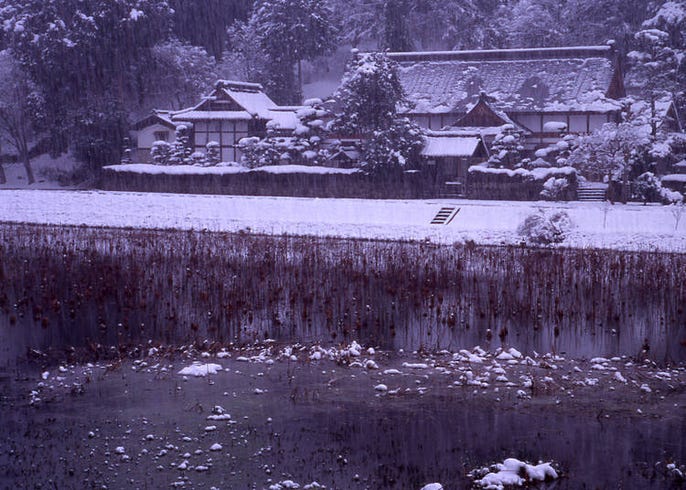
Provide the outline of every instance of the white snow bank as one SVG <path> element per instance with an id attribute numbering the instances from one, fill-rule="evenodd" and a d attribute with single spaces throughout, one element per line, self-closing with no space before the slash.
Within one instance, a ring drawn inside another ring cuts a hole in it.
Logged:
<path id="1" fill-rule="evenodd" d="M 487 473 L 481 478 L 475 480 L 475 485 L 488 490 L 503 490 L 509 486 L 522 486 L 526 483 L 531 482 L 540 482 L 557 479 L 558 475 L 557 471 L 553 468 L 551 463 L 543 463 L 536 465 L 531 465 L 514 458 L 508 458 L 501 464 L 496 464 L 492 471 Z M 483 470 L 478 470 L 472 474 L 481 474 Z"/>
<path id="2" fill-rule="evenodd" d="M 190 165 L 170 165 L 166 166 L 162 165 L 146 164 L 129 164 L 125 165 L 115 165 L 103 167 L 105 169 L 111 170 L 118 173 L 135 173 L 153 175 L 220 175 L 257 172 L 263 172 L 277 174 L 306 173 L 307 174 L 352 174 L 358 172 L 358 169 L 346 169 L 318 166 L 294 165 L 280 165 L 268 166 L 250 169 L 237 164 L 227 164 L 210 167 L 205 167 Z"/>
<path id="3" fill-rule="evenodd" d="M 443 490 L 443 486 L 439 483 L 430 483 L 421 488 L 421 490 Z"/>
<path id="4" fill-rule="evenodd" d="M 594 247 L 636 250 L 686 251 L 686 219 L 682 219 L 675 230 L 676 219 L 670 206 L 631 204 L 523 202 L 460 200 L 387 200 L 236 196 L 90 191 L 60 191 L 0 190 L 0 221 L 44 224 L 202 230 L 236 232 L 249 229 L 256 233 L 305 235 L 376 239 L 406 239 L 446 244 L 471 240 L 479 244 L 518 244 L 522 241 L 516 230 L 526 217 L 540 210 L 565 211 L 576 226 L 568 235 L 562 245 L 572 247 Z M 429 224 L 441 207 L 449 204 L 460 207 L 460 211 L 449 225 L 439 226 Z"/>
<path id="5" fill-rule="evenodd" d="M 467 170 L 471 173 L 478 173 L 491 174 L 506 175 L 510 177 L 520 176 L 524 179 L 541 180 L 546 180 L 551 177 L 564 175 L 568 176 L 576 174 L 576 170 L 572 167 L 566 167 L 536 168 L 532 170 L 528 170 L 520 168 L 515 170 L 484 167 L 476 165 L 473 165 Z"/>
<path id="6" fill-rule="evenodd" d="M 211 374 L 215 374 L 223 369 L 222 365 L 212 363 L 204 364 L 197 361 L 190 366 L 188 366 L 180 370 L 177 374 L 181 375 L 199 377 L 203 377 Z"/>

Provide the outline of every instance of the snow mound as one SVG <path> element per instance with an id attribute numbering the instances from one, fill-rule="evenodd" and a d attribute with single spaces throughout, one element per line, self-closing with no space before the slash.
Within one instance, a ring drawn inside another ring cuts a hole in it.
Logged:
<path id="1" fill-rule="evenodd" d="M 488 490 L 503 490 L 508 487 L 518 486 L 522 486 L 530 482 L 540 482 L 557 479 L 558 475 L 557 471 L 553 468 L 551 463 L 541 463 L 537 465 L 532 465 L 514 458 L 508 458 L 503 463 L 497 464 L 489 469 L 474 470 L 470 475 L 477 478 L 474 482 L 475 486 Z"/>
<path id="2" fill-rule="evenodd" d="M 197 361 L 190 366 L 185 367 L 178 372 L 178 374 L 188 376 L 200 377 L 204 377 L 211 374 L 215 374 L 223 369 L 222 365 L 212 363 L 204 364 Z"/>

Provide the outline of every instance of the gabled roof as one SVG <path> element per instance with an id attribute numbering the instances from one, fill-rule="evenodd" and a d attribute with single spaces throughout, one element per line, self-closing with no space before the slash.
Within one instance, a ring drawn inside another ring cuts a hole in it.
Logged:
<path id="1" fill-rule="evenodd" d="M 484 92 L 495 100 L 494 106 L 507 112 L 530 111 L 588 111 L 607 112 L 621 109 L 619 103 L 614 100 L 624 95 L 623 80 L 616 59 L 614 47 L 604 46 L 553 48 L 508 49 L 502 50 L 389 53 L 389 57 L 400 64 L 400 81 L 413 108 L 411 113 L 466 113 L 477 101 L 480 93 Z"/>
<path id="2" fill-rule="evenodd" d="M 229 80 L 219 80 L 211 94 L 203 99 L 200 103 L 193 107 L 172 113 L 171 120 L 178 121 L 229 119 L 262 119 L 267 120 L 271 119 L 270 109 L 276 108 L 276 104 L 265 94 L 260 84 L 233 81 Z"/>
<path id="3" fill-rule="evenodd" d="M 176 130 L 177 125 L 171 120 L 169 111 L 159 110 L 154 110 L 151 114 L 137 121 L 131 125 L 131 130 L 137 131 L 155 124 L 159 124 L 172 130 Z"/>

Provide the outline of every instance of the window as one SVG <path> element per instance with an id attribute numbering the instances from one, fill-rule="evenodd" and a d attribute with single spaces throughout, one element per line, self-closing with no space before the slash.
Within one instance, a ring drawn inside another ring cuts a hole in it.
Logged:
<path id="1" fill-rule="evenodd" d="M 169 131 L 155 131 L 154 134 L 154 140 L 157 141 L 163 141 L 168 142 L 169 140 Z"/>
<path id="2" fill-rule="evenodd" d="M 596 115 L 590 115 L 589 120 L 589 131 L 593 131 L 601 127 L 608 122 L 608 116 L 605 114 L 600 114 Z"/>
<path id="3" fill-rule="evenodd" d="M 571 115 L 569 118 L 570 122 L 570 126 L 569 128 L 570 132 L 584 133 L 588 131 L 587 124 L 587 119 L 586 115 Z"/>

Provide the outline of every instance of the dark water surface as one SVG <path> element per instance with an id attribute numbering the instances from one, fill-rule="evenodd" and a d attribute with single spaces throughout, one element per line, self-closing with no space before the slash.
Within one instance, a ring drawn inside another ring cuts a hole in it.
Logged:
<path id="1" fill-rule="evenodd" d="M 106 345 L 127 346 L 148 340 L 176 344 L 206 339 L 243 344 L 259 339 L 336 343 L 353 339 L 388 350 L 425 348 L 455 350 L 476 345 L 494 349 L 504 343 L 525 352 L 558 352 L 574 357 L 645 355 L 660 363 L 686 361 L 686 255 L 588 250 L 554 250 L 505 247 L 439 246 L 428 244 L 190 232 L 96 229 L 40 226 L 0 225 L 0 362 L 6 363 L 30 349 L 86 347 L 97 357 Z"/>
<path id="2" fill-rule="evenodd" d="M 65 394 L 34 409 L 5 397 L 1 406 L 4 428 L 0 440 L 0 484 L 10 488 L 33 488 L 37 481 L 49 488 L 166 488 L 182 476 L 187 477 L 186 488 L 267 488 L 272 481 L 291 479 L 303 485 L 314 481 L 333 489 L 418 489 L 431 481 L 440 481 L 448 489 L 470 488 L 469 470 L 511 457 L 534 461 L 551 459 L 564 475 L 560 481 L 539 488 L 573 489 L 590 488 L 604 489 L 679 488 L 679 482 L 665 475 L 666 461 L 686 461 L 684 393 L 668 402 L 631 398 L 626 404 L 640 403 L 646 415 L 640 416 L 621 407 L 622 396 L 612 397 L 599 390 L 589 392 L 580 400 L 566 399 L 558 406 L 554 396 L 540 396 L 526 402 L 502 391 L 497 402 L 494 395 L 475 394 L 471 388 L 451 388 L 438 377 L 407 376 L 402 386 L 413 387 L 417 379 L 429 390 L 423 395 L 376 396 L 373 386 L 381 377 L 330 363 L 256 365 L 224 360 L 228 370 L 210 378 L 182 381 L 179 375 L 132 372 L 128 363 L 106 374 L 98 369 L 82 395 Z M 225 408 L 234 421 L 231 425 L 205 419 L 215 404 Z M 174 467 L 186 459 L 191 465 L 210 464 L 207 472 L 181 471 Z M 114 452 L 118 446 L 125 447 L 127 462 Z M 207 449 L 218 441 L 224 449 L 213 453 Z M 204 428 L 212 423 L 218 429 L 208 434 Z M 166 456 L 156 457 L 163 448 L 169 448 Z M 17 394 L 17 382 L 7 393 Z M 669 408 L 673 401 L 679 401 L 679 408 Z M 255 395 L 255 387 L 266 392 Z M 19 384 L 25 389 L 32 383 Z"/>

